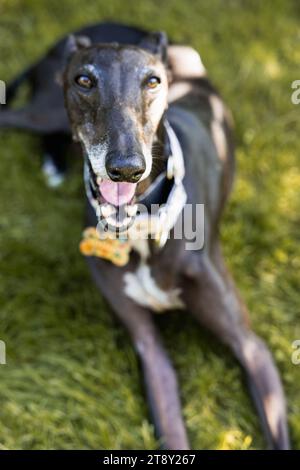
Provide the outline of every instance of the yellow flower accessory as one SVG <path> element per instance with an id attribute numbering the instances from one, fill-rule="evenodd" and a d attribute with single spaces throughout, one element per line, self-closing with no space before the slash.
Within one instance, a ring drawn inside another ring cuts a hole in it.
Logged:
<path id="1" fill-rule="evenodd" d="M 104 239 L 100 238 L 99 234 L 94 226 L 89 228 L 85 229 L 83 233 L 83 238 L 81 242 L 79 247 L 82 254 L 86 256 L 93 256 L 105 259 L 110 261 L 114 264 L 118 266 L 125 266 L 128 262 L 131 249 L 130 243 L 126 240 L 122 239 L 114 239 L 108 238 Z"/>

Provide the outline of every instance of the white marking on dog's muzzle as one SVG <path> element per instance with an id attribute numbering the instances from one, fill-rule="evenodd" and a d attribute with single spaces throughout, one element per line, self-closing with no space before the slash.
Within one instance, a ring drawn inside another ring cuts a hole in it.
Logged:
<path id="1" fill-rule="evenodd" d="M 106 141 L 96 144 L 91 144 L 83 134 L 80 130 L 78 134 L 84 148 L 85 152 L 90 162 L 92 169 L 96 176 L 104 179 L 108 179 L 105 163 L 106 156 L 108 151 L 108 144 Z"/>

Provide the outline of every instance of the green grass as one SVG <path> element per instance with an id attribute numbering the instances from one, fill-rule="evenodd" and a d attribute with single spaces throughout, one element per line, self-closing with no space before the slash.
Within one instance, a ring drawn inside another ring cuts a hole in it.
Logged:
<path id="1" fill-rule="evenodd" d="M 299 78 L 300 48 L 299 6 L 297 1 L 219 0 L 188 2 L 181 0 L 172 1 L 74 0 L 0 0 L 0 79 L 7 80 L 41 55 L 61 35 L 86 23 L 109 18 L 166 31 L 176 40 L 191 44 L 199 50 L 212 78 L 233 111 L 236 127 L 238 171 L 235 188 L 223 222 L 222 235 L 226 257 L 239 287 L 251 311 L 253 327 L 268 343 L 278 364 L 287 394 L 291 435 L 294 448 L 300 448 L 300 368 L 291 363 L 291 343 L 300 336 L 299 314 L 300 308 L 299 286 L 300 246 L 299 242 L 300 174 L 299 159 L 300 107 L 290 104 L 291 82 Z M 38 139 L 19 133 L 1 133 L 0 168 L 0 338 L 7 344 L 7 366 L 0 366 L 0 448 L 43 449 L 105 448 L 124 449 L 157 447 L 143 395 L 137 361 L 128 338 L 96 291 L 78 249 L 82 226 L 83 192 L 79 162 L 75 163 L 66 184 L 55 192 L 45 186 L 40 170 L 40 152 Z M 175 315 L 161 318 L 159 323 L 178 372 L 187 427 L 193 448 L 262 448 L 265 444 L 241 371 L 232 356 L 210 336 L 196 327 L 191 319 Z"/>

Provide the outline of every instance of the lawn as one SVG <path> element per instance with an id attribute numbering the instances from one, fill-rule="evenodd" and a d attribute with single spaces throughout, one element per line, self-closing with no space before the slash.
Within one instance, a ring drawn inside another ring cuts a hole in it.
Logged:
<path id="1" fill-rule="evenodd" d="M 0 0 L 0 79 L 7 81 L 43 54 L 52 43 L 64 33 L 87 23 L 105 19 L 115 19 L 153 29 L 164 29 L 174 40 L 193 45 L 199 50 L 212 78 L 232 110 L 235 119 L 238 167 L 235 187 L 224 218 L 222 237 L 226 258 L 250 309 L 253 327 L 267 342 L 278 364 L 286 391 L 293 448 L 300 448 L 300 367 L 291 363 L 292 342 L 300 337 L 300 306 L 299 283 L 300 255 L 299 215 L 300 201 L 300 107 L 291 103 L 291 82 L 300 78 L 300 2 L 285 0 L 217 0 L 188 2 L 183 0 L 146 1 L 98 0 Z M 111 449 L 158 448 L 144 399 L 138 364 L 128 337 L 116 321 L 91 281 L 83 258 L 78 251 L 83 216 L 83 190 L 80 161 L 75 161 L 65 185 L 56 190 L 48 190 L 40 170 L 40 149 L 37 137 L 15 132 L 1 133 L 0 168 L 0 337 L 7 345 L 7 365 L 0 365 L 0 449 Z M 265 443 L 241 370 L 228 351 L 190 319 L 179 314 L 160 317 L 159 322 L 168 349 L 178 372 L 185 419 L 193 448 L 242 449 L 264 448 Z"/>

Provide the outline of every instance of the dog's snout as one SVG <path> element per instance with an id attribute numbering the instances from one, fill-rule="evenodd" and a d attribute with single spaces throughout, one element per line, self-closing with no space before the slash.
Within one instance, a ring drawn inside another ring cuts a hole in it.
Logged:
<path id="1" fill-rule="evenodd" d="M 138 154 L 134 154 L 129 156 L 125 156 L 114 152 L 112 152 L 107 155 L 106 162 L 106 170 L 108 175 L 113 181 L 118 182 L 130 182 L 135 183 L 139 181 L 145 171 L 146 167 L 145 159 L 142 155 Z"/>

